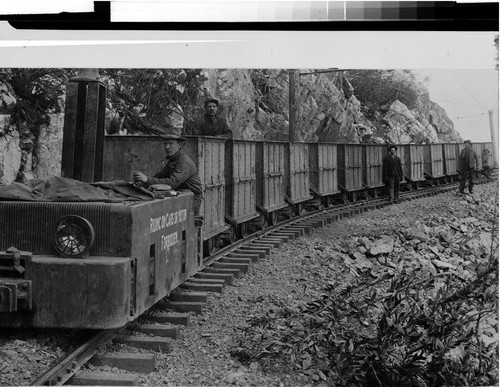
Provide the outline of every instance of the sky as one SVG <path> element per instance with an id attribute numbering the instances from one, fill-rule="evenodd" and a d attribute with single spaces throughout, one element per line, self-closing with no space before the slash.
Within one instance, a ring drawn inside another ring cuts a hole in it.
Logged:
<path id="1" fill-rule="evenodd" d="M 492 109 L 496 130 L 498 126 L 498 70 L 475 70 L 471 69 L 465 70 L 448 70 L 421 70 L 415 71 L 421 76 L 429 78 L 425 83 L 429 90 L 431 100 L 435 102 L 445 109 L 455 128 L 464 140 L 469 139 L 474 142 L 487 142 L 491 141 L 490 121 L 488 111 Z"/>

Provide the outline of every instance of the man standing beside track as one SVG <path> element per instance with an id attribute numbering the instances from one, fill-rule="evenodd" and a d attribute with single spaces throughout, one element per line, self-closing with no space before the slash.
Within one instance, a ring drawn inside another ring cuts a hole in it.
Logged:
<path id="1" fill-rule="evenodd" d="M 472 149 L 472 145 L 470 140 L 465 140 L 464 143 L 465 148 L 461 150 L 459 164 L 461 176 L 460 185 L 460 193 L 463 195 L 467 178 L 469 181 L 469 193 L 473 193 L 473 184 L 474 186 L 473 178 L 476 170 L 479 169 L 479 158 L 476 152 Z"/>
<path id="2" fill-rule="evenodd" d="M 201 221 L 200 212 L 200 208 L 202 200 L 202 187 L 200 178 L 196 167 L 193 161 L 182 151 L 181 143 L 186 139 L 170 130 L 171 132 L 160 136 L 164 139 L 164 147 L 167 161 L 164 167 L 152 177 L 138 171 L 133 171 L 133 178 L 134 182 L 141 182 L 145 188 L 158 184 L 165 185 L 164 189 L 189 190 L 194 193 L 194 201 L 193 205 L 195 218 L 195 224 L 200 225 Z"/>
<path id="3" fill-rule="evenodd" d="M 211 136 L 215 136 L 229 138 L 233 137 L 232 131 L 230 130 L 224 117 L 218 115 L 219 101 L 213 98 L 206 100 L 204 104 L 205 110 L 205 114 L 186 126 L 186 134 L 190 135 Z"/>
<path id="4" fill-rule="evenodd" d="M 398 148 L 394 145 L 390 145 L 388 149 L 389 155 L 383 159 L 383 181 L 387 186 L 389 190 L 389 197 L 391 204 L 399 201 L 400 182 L 403 175 L 401 160 L 396 154 Z"/>

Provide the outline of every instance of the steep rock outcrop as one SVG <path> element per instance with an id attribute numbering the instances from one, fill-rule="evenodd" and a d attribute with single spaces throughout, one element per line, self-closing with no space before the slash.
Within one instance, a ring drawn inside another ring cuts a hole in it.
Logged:
<path id="1" fill-rule="evenodd" d="M 454 124 L 448 116 L 446 112 L 441 106 L 434 102 L 430 100 L 429 107 L 429 112 L 428 119 L 430 123 L 435 127 L 438 137 L 438 142 L 461 142 L 462 140 L 461 136 L 454 128 Z"/>
<path id="2" fill-rule="evenodd" d="M 299 139 L 303 141 L 361 142 L 382 143 L 392 142 L 407 143 L 456 142 L 461 141 L 460 135 L 454 130 L 453 123 L 439 105 L 430 101 L 428 90 L 420 84 L 413 84 L 411 73 L 398 71 L 379 72 L 382 76 L 381 82 L 374 83 L 376 88 L 393 87 L 391 92 L 381 91 L 386 101 L 365 101 L 358 97 L 356 88 L 350 83 L 343 71 L 319 72 L 304 69 L 296 78 L 295 96 L 296 100 L 294 116 Z M 156 124 L 162 127 L 167 124 L 181 128 L 186 119 L 203 113 L 203 102 L 206 97 L 215 97 L 221 101 L 221 114 L 225 115 L 236 138 L 288 140 L 289 126 L 289 75 L 287 70 L 229 69 L 205 69 L 200 74 L 200 87 L 197 91 L 196 103 L 182 106 L 173 101 L 161 121 Z M 0 104 L 0 183 L 10 183 L 16 180 L 25 181 L 35 177 L 45 177 L 60 174 L 63 121 L 64 114 L 50 114 L 50 124 L 42 124 L 35 128 L 24 122 L 11 123 L 11 114 L 16 105 L 16 97 L 10 85 L 5 82 L 0 85 L 0 91 L 4 90 Z M 123 118 L 119 113 L 119 109 L 108 106 L 106 114 L 106 133 L 127 134 L 123 127 Z M 397 98 L 390 101 L 391 96 L 404 96 L 412 108 L 410 109 Z M 394 90 L 394 82 L 400 82 L 403 86 Z M 370 88 L 364 89 L 365 94 L 372 92 Z M 129 109 L 136 113 L 136 105 Z M 413 98 L 408 98 L 408 93 L 414 93 Z M 138 111 L 138 117 L 145 113 Z M 65 96 L 59 96 L 62 102 Z M 138 103 L 137 108 L 143 105 Z"/>
<path id="3" fill-rule="evenodd" d="M 2 115 L 0 117 L 0 184 L 9 184 L 15 181 L 21 166 L 21 154 L 19 133 L 9 125 L 10 119 L 10 115 Z"/>
<path id="4" fill-rule="evenodd" d="M 63 136 L 64 114 L 60 113 L 61 114 L 50 114 L 50 125 L 41 125 L 38 140 L 38 145 L 35 154 L 35 160 L 33 168 L 34 175 L 39 178 L 44 178 L 52 176 L 59 176 L 61 171 L 62 144 Z"/>
<path id="5" fill-rule="evenodd" d="M 200 101 L 208 96 L 219 99 L 224 109 L 219 113 L 225 115 L 235 136 L 246 139 L 288 139 L 289 111 L 289 83 L 288 72 L 284 70 L 229 70 L 212 69 L 203 71 L 207 79 Z M 373 134 L 373 127 L 360 111 L 361 104 L 352 93 L 352 87 L 341 72 L 323 74 L 303 69 L 303 75 L 297 78 L 295 92 L 296 108 L 294 116 L 298 139 L 304 141 L 318 141 L 359 142 L 365 137 Z M 198 108 L 197 114 L 202 114 L 202 109 Z"/>
<path id="6" fill-rule="evenodd" d="M 403 144 L 410 143 L 430 143 L 437 142 L 438 137 L 434 127 L 424 120 L 418 120 L 414 113 L 407 108 L 404 104 L 397 100 L 396 99 L 391 105 L 388 111 L 383 118 L 389 127 L 391 129 L 385 134 L 390 142 Z"/>

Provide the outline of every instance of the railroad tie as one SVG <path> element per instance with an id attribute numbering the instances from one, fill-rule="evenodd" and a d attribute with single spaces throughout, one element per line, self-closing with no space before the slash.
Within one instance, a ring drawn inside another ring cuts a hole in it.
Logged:
<path id="1" fill-rule="evenodd" d="M 113 386 L 134 386 L 139 385 L 139 374 L 119 374 L 111 372 L 101 372 L 83 371 L 70 379 L 68 384 L 72 385 L 76 385 Z"/>
<path id="2" fill-rule="evenodd" d="M 246 257 L 236 257 L 232 256 L 235 254 L 231 254 L 231 256 L 224 256 L 219 259 L 218 262 L 225 263 L 237 263 L 250 265 L 252 262 L 252 257 L 244 258 Z"/>
<path id="3" fill-rule="evenodd" d="M 195 273 L 195 278 L 216 279 L 222 279 L 225 281 L 225 285 L 233 285 L 234 275 L 231 273 L 227 273 L 207 272 L 203 272 L 203 271 L 196 274 Z"/>
<path id="4" fill-rule="evenodd" d="M 263 247 L 259 248 L 250 246 L 243 246 L 238 248 L 235 252 L 237 254 L 242 254 L 257 255 L 258 259 L 263 259 L 267 257 L 270 253 L 271 248 Z"/>
<path id="5" fill-rule="evenodd" d="M 190 326 L 190 313 L 168 312 L 162 312 L 164 311 L 152 315 L 148 315 L 146 318 L 149 320 L 159 323 L 167 323 L 179 325 Z"/>
<path id="6" fill-rule="evenodd" d="M 92 357 L 90 361 L 91 364 L 98 367 L 105 366 L 114 367 L 132 372 L 145 373 L 154 372 L 156 368 L 156 356 L 152 354 L 129 353 L 123 352 L 116 352 L 114 353 L 110 353 L 98 354 Z"/>
<path id="7" fill-rule="evenodd" d="M 262 238 L 255 240 L 256 244 L 260 245 L 269 246 L 275 248 L 280 248 L 283 243 L 284 242 L 280 239 L 273 239 L 269 237 L 262 237 Z"/>
<path id="8" fill-rule="evenodd" d="M 167 337 L 173 339 L 180 339 L 180 327 L 176 325 L 164 324 L 161 325 L 157 324 L 142 324 L 135 326 L 130 326 L 126 329 L 133 331 L 156 336 L 161 337 Z"/>
<path id="9" fill-rule="evenodd" d="M 186 289 L 194 291 L 206 291 L 211 292 L 222 293 L 224 288 L 225 284 L 224 280 L 214 279 L 210 279 L 190 278 L 179 286 L 182 289 Z"/>
<path id="10" fill-rule="evenodd" d="M 271 254 L 272 247 L 266 244 L 262 243 L 258 241 L 254 241 L 249 244 L 250 245 L 244 246 L 242 246 L 241 249 L 251 251 L 265 251 L 266 256 Z"/>
<path id="11" fill-rule="evenodd" d="M 207 267 L 203 269 L 201 273 L 205 273 L 224 274 L 231 274 L 234 278 L 238 278 L 240 277 L 241 271 L 237 268 L 232 268 L 216 267 L 210 266 L 212 267 Z"/>
<path id="12" fill-rule="evenodd" d="M 159 303 L 158 302 L 157 307 L 161 309 L 166 310 L 184 313 L 194 312 L 196 314 L 201 314 L 203 311 L 204 302 L 186 302 L 168 301 L 165 302 Z"/>
<path id="13" fill-rule="evenodd" d="M 303 230 L 304 234 L 307 235 L 311 233 L 311 231 L 314 227 L 311 225 L 299 223 L 298 223 L 288 227 L 293 230 L 295 229 L 302 230 Z"/>
<path id="14" fill-rule="evenodd" d="M 230 263 L 214 262 L 211 266 L 215 268 L 228 269 L 236 269 L 244 273 L 248 272 L 248 268 L 249 266 L 248 264 L 238 263 Z"/>
<path id="15" fill-rule="evenodd" d="M 174 292 L 172 293 L 168 296 L 169 300 L 173 301 L 186 302 L 206 302 L 208 297 L 208 293 L 206 292 L 197 292 L 193 291 L 187 292 L 179 291 L 181 292 Z"/>
<path id="16" fill-rule="evenodd" d="M 259 260 L 259 256 L 256 254 L 247 254 L 243 252 L 231 252 L 219 259 L 219 262 L 228 263 L 247 263 L 249 264 L 253 262 L 257 262 Z"/>
<path id="17" fill-rule="evenodd" d="M 171 351 L 172 344 L 170 338 L 162 337 L 135 336 L 134 336 L 118 336 L 112 341 L 119 344 L 124 344 L 132 347 L 155 351 L 166 353 Z"/>
<path id="18" fill-rule="evenodd" d="M 304 231 L 303 230 L 298 228 L 287 227 L 283 229 L 283 232 L 286 234 L 293 234 L 293 239 L 300 237 L 300 236 L 304 235 Z"/>

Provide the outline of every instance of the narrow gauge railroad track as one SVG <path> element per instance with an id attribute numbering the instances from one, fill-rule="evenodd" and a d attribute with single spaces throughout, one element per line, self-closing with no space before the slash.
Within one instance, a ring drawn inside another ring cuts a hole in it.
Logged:
<path id="1" fill-rule="evenodd" d="M 175 291 L 165 302 L 160 301 L 160 309 L 174 310 L 174 313 L 163 313 L 145 318 L 167 323 L 188 325 L 189 321 L 189 312 L 202 313 L 203 304 L 206 300 L 206 291 L 222 292 L 224 286 L 232 283 L 232 279 L 247 271 L 250 264 L 269 255 L 271 250 L 290 240 L 310 233 L 312 229 L 325 226 L 328 224 L 388 205 L 387 197 L 379 197 L 361 201 L 338 205 L 314 211 L 288 219 L 276 225 L 257 232 L 219 250 L 213 255 L 204 259 L 200 272 L 180 286 L 180 292 Z M 127 369 L 133 373 L 102 372 L 94 373 L 86 371 L 79 374 L 81 368 L 95 357 L 101 347 L 111 342 L 115 342 L 164 352 L 169 350 L 168 340 L 179 337 L 180 330 L 178 325 L 176 329 L 168 325 L 164 331 L 160 328 L 152 329 L 147 324 L 133 328 L 134 322 L 121 329 L 97 331 L 93 337 L 67 355 L 58 363 L 36 380 L 31 385 L 63 385 L 67 383 L 94 385 L 135 385 L 139 376 L 134 370 L 155 371 L 154 355 L 146 356 L 131 355 L 128 359 L 126 354 L 120 353 L 118 359 L 112 355 L 102 358 L 97 364 L 106 364 L 114 367 Z M 452 183 L 444 186 L 434 186 L 413 191 L 401 192 L 400 201 L 406 201 L 436 195 L 458 189 L 458 183 Z M 128 329 L 146 333 L 156 332 L 159 336 L 133 340 L 120 338 Z M 477 180 L 477 184 L 484 184 L 492 181 L 483 178 Z"/>

